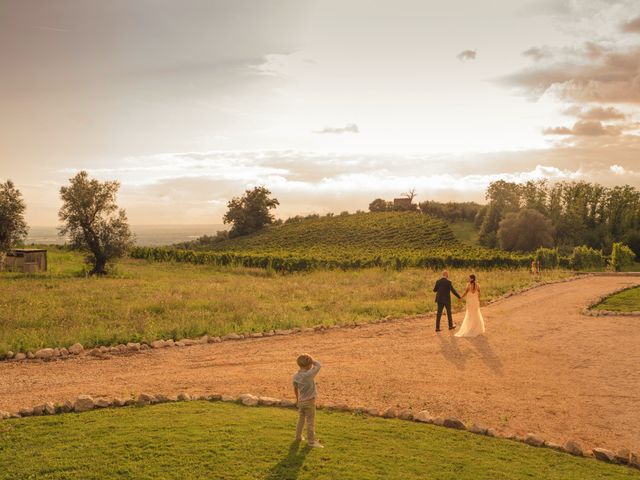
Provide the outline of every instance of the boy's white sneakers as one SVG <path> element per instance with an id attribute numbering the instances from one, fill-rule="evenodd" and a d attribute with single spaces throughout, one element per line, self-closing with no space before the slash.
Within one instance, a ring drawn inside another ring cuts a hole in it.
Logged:
<path id="1" fill-rule="evenodd" d="M 324 445 L 317 441 L 316 441 L 313 443 L 308 445 L 312 448 L 324 448 Z"/>

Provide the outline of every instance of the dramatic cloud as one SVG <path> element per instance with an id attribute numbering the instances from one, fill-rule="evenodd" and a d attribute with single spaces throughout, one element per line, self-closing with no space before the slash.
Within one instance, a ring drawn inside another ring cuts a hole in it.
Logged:
<path id="1" fill-rule="evenodd" d="M 640 47 L 622 48 L 606 48 L 593 43 L 587 43 L 579 53 L 579 59 L 569 59 L 546 66 L 532 67 L 501 79 L 502 83 L 519 89 L 528 96 L 539 97 L 548 92 L 554 94 L 564 100 L 580 103 L 588 102 L 607 103 L 626 103 L 635 104 L 640 103 Z"/>
<path id="2" fill-rule="evenodd" d="M 315 131 L 312 133 L 321 134 L 332 134 L 355 133 L 359 133 L 359 128 L 355 123 L 351 123 L 341 127 L 326 127 L 321 130 Z"/>
<path id="3" fill-rule="evenodd" d="M 602 136 L 606 135 L 615 136 L 622 134 L 620 127 L 612 125 L 604 126 L 600 121 L 580 121 L 575 123 L 572 128 L 564 127 L 558 127 L 548 128 L 543 130 L 543 135 L 562 135 L 585 136 Z"/>
<path id="4" fill-rule="evenodd" d="M 457 55 L 457 57 L 460 61 L 464 61 L 475 60 L 477 55 L 477 51 L 475 50 L 464 50 Z"/>
<path id="5" fill-rule="evenodd" d="M 622 31 L 626 33 L 640 33 L 640 16 L 637 17 L 627 22 L 622 25 Z"/>
<path id="6" fill-rule="evenodd" d="M 613 107 L 595 107 L 584 109 L 582 107 L 574 105 L 575 106 L 570 107 L 563 112 L 564 114 L 576 117 L 583 120 L 593 120 L 597 121 L 614 120 L 624 120 L 628 115 Z"/>

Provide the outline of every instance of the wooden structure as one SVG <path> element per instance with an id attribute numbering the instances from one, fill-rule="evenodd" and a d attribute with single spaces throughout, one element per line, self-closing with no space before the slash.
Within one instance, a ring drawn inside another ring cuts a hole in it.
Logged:
<path id="1" fill-rule="evenodd" d="M 406 209 L 411 209 L 412 205 L 412 199 L 410 198 L 394 198 L 393 203 L 394 207 L 400 207 Z"/>
<path id="2" fill-rule="evenodd" d="M 47 250 L 41 249 L 15 249 L 7 252 L 2 267 L 6 271 L 29 273 L 34 273 L 47 270 Z"/>

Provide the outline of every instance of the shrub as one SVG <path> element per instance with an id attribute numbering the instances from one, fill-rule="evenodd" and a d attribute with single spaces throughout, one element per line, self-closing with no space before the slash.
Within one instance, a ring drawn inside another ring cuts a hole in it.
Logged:
<path id="1" fill-rule="evenodd" d="M 607 261 L 601 251 L 585 246 L 578 246 L 574 248 L 571 258 L 571 265 L 574 270 L 586 270 L 599 269 L 605 267 Z"/>
<path id="2" fill-rule="evenodd" d="M 535 255 L 535 260 L 539 263 L 541 268 L 548 269 L 558 268 L 560 263 L 560 259 L 559 254 L 557 249 L 550 249 L 542 247 L 536 250 Z"/>
<path id="3" fill-rule="evenodd" d="M 612 249 L 610 264 L 616 271 L 620 271 L 626 266 L 632 265 L 635 259 L 635 255 L 633 251 L 626 245 L 622 243 L 614 243 Z"/>

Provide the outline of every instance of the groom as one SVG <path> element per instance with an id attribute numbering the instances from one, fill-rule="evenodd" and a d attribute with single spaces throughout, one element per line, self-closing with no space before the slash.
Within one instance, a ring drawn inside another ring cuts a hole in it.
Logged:
<path id="1" fill-rule="evenodd" d="M 436 324 L 436 332 L 440 332 L 440 323 L 443 309 L 447 310 L 448 325 L 450 330 L 457 328 L 453 323 L 451 308 L 451 291 L 460 300 L 460 296 L 457 292 L 448 278 L 448 271 L 442 271 L 442 277 L 437 281 L 433 290 L 436 294 L 437 309 Z"/>

